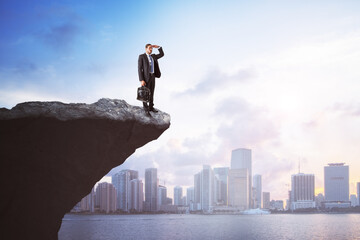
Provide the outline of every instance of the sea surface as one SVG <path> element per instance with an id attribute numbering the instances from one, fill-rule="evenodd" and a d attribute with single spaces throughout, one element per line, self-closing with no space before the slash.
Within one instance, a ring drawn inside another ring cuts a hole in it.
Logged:
<path id="1" fill-rule="evenodd" d="M 286 214 L 254 215 L 200 215 L 190 214 L 178 215 L 174 214 L 150 215 L 78 215 L 66 214 L 62 221 L 61 229 L 58 234 L 60 240 L 80 240 L 85 239 L 92 240 L 139 239 L 144 240 L 148 239 L 155 240 L 197 239 L 201 240 L 214 239 L 308 239 L 360 239 L 360 214 Z"/>

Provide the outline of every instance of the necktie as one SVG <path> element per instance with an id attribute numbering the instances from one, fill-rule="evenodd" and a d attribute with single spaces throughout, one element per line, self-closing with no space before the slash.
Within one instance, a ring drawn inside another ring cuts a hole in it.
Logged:
<path id="1" fill-rule="evenodd" d="M 153 73 L 154 73 L 154 67 L 153 60 L 151 56 L 152 55 L 149 55 L 150 63 L 150 72 Z"/>

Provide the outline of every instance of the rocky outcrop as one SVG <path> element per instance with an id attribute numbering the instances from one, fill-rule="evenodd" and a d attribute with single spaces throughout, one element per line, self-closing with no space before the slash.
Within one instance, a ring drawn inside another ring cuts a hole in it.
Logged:
<path id="1" fill-rule="evenodd" d="M 4 108 L 0 109 L 0 218 L 1 224 L 0 239 L 57 239 L 57 233 L 60 227 L 63 216 L 83 197 L 90 192 L 94 184 L 113 168 L 123 163 L 136 149 L 157 138 L 170 126 L 170 116 L 164 112 L 152 113 L 151 117 L 145 114 L 142 108 L 132 106 L 121 100 L 100 99 L 97 103 L 89 104 L 66 104 L 59 102 L 30 102 L 19 104 L 10 110 Z"/>

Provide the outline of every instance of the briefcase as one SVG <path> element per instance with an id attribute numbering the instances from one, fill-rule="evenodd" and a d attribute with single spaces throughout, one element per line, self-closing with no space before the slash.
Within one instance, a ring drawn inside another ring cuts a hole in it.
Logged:
<path id="1" fill-rule="evenodd" d="M 151 94 L 150 89 L 144 86 L 142 86 L 137 89 L 137 100 L 139 100 L 145 102 L 149 102 L 150 100 L 150 96 Z"/>

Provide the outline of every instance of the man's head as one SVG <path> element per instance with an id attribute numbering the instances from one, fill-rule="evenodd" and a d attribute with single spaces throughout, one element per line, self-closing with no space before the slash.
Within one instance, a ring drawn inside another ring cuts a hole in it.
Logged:
<path id="1" fill-rule="evenodd" d="M 151 54 L 152 52 L 152 45 L 150 44 L 146 44 L 145 46 L 145 50 L 147 54 Z"/>

